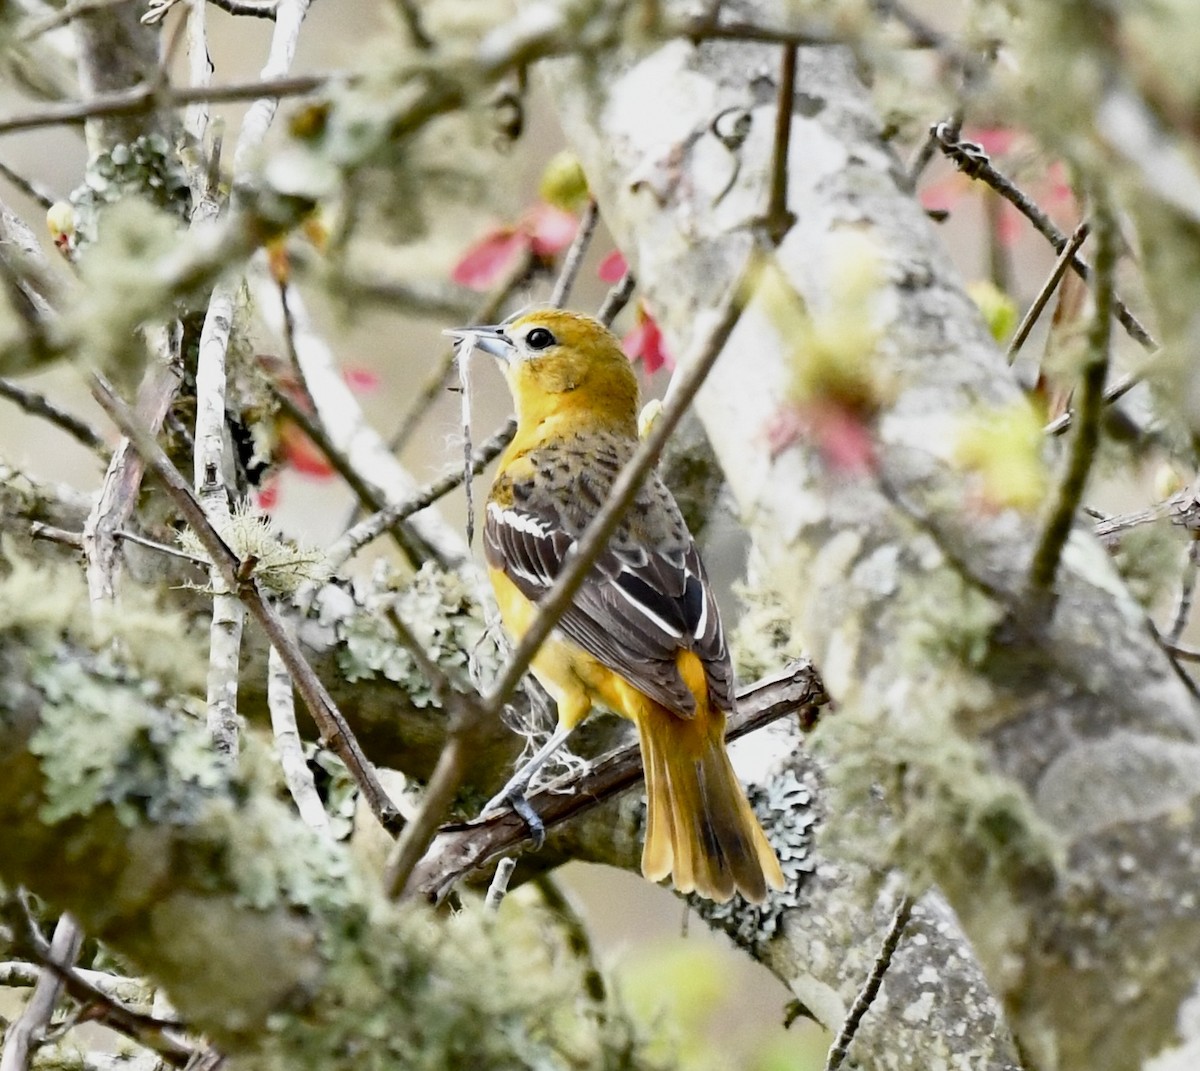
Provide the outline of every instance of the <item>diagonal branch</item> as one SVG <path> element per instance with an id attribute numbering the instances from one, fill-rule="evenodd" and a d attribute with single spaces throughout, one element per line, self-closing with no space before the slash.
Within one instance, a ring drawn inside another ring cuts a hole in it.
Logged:
<path id="1" fill-rule="evenodd" d="M 439 903 L 455 883 L 499 855 L 510 853 L 532 842 L 526 821 L 509 810 L 487 818 L 444 828 L 414 871 L 408 891 Z M 554 782 L 529 797 L 529 803 L 548 830 L 580 815 L 609 798 L 641 782 L 643 775 L 640 747 L 634 742 L 600 757 L 580 771 Z M 736 712 L 728 719 L 727 740 L 733 741 L 785 716 L 796 715 L 804 727 L 812 727 L 827 701 L 822 683 L 810 663 L 802 661 L 739 691 Z"/>
<path id="2" fill-rule="evenodd" d="M 276 647 L 329 747 L 343 760 L 371 809 L 385 829 L 395 829 L 400 817 L 340 712 L 276 612 L 271 608 L 252 576 L 251 564 L 240 561 L 223 541 L 195 497 L 192 489 L 126 404 L 104 382 L 97 380 L 95 395 L 100 404 L 135 445 L 200 540 L 225 582 L 243 599 Z"/>

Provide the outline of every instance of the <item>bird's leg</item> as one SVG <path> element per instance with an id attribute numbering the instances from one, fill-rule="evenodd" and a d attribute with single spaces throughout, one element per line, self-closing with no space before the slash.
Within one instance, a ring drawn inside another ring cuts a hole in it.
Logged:
<path id="1" fill-rule="evenodd" d="M 480 817 L 487 817 L 509 806 L 525 823 L 534 841 L 535 848 L 540 848 L 545 839 L 545 827 L 540 818 L 530 805 L 526 795 L 532 778 L 551 756 L 563 745 L 572 731 L 560 723 L 546 742 L 513 776 L 505 785 L 484 807 L 480 813 Z"/>

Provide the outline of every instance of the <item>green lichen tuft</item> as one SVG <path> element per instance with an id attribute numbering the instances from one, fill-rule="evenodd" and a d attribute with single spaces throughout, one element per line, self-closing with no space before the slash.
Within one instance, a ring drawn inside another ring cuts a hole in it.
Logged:
<path id="1" fill-rule="evenodd" d="M 100 219 L 97 237 L 78 258 L 81 285 L 74 289 L 63 318 L 68 337 L 80 339 L 87 360 L 125 383 L 135 383 L 144 363 L 146 350 L 138 335 L 139 325 L 170 313 L 163 281 L 144 267 L 177 250 L 181 232 L 180 221 L 144 200 L 131 196 L 107 208 Z"/>
<path id="2" fill-rule="evenodd" d="M 436 705 L 433 693 L 408 651 L 399 643 L 385 611 L 389 605 L 412 630 L 429 657 L 464 687 L 493 677 L 502 661 L 495 631 L 489 629 L 485 607 L 476 601 L 467 584 L 456 574 L 427 563 L 400 591 L 387 591 L 387 584 L 377 584 L 360 612 L 340 623 L 338 665 L 349 682 L 380 677 L 404 686 L 417 708 Z"/>
<path id="3" fill-rule="evenodd" d="M 897 630 L 895 653 L 906 670 L 920 671 L 931 664 L 979 667 L 990 652 L 994 631 L 1004 618 L 1004 611 L 976 587 L 950 569 L 934 569 L 905 579 L 894 603 L 905 608 L 906 627 Z"/>
<path id="4" fill-rule="evenodd" d="M 276 595 L 293 596 L 303 584 L 322 581 L 328 576 L 324 553 L 285 539 L 278 531 L 270 517 L 257 513 L 248 503 L 243 503 L 232 513 L 227 522 L 218 526 L 223 540 L 240 560 L 254 562 L 253 575 L 263 587 Z M 195 557 L 211 561 L 198 536 L 189 528 L 180 534 L 178 541 L 184 550 Z"/>
<path id="5" fill-rule="evenodd" d="M 792 616 L 779 595 L 768 587 L 749 584 L 735 584 L 734 590 L 742 604 L 743 611 L 732 634 L 730 644 L 738 678 L 743 681 L 754 681 L 804 656 L 805 652 Z"/>
<path id="6" fill-rule="evenodd" d="M 139 688 L 123 668 L 100 655 L 88 660 L 65 647 L 48 651 L 35 662 L 31 680 L 43 697 L 40 726 L 30 741 L 30 750 L 41 758 L 45 785 L 41 819 L 50 824 L 72 817 L 87 815 L 103 805 L 111 806 L 122 823 L 131 827 L 144 820 L 181 823 L 195 820 L 197 803 L 223 784 L 224 776 L 202 734 L 184 731 L 180 719 L 166 716 L 150 699 L 155 687 Z"/>
<path id="7" fill-rule="evenodd" d="M 133 195 L 174 216 L 182 223 L 187 222 L 191 208 L 191 196 L 186 170 L 179 155 L 161 134 L 140 136 L 131 143 L 121 143 L 92 157 L 85 171 L 84 184 L 70 194 L 70 202 L 74 209 L 74 227 L 81 248 L 96 239 L 100 218 L 109 207 Z"/>
<path id="8" fill-rule="evenodd" d="M 121 664 L 145 681 L 144 687 L 162 695 L 185 695 L 203 692 L 206 670 L 202 647 L 190 633 L 182 616 L 157 606 L 152 595 L 131 585 L 122 594 L 121 607 L 90 604 L 82 575 L 76 567 L 62 563 L 35 563 L 20 556 L 12 547 L 0 547 L 0 607 L 0 635 L 9 630 L 40 651 L 54 650 L 63 642 L 98 652 L 118 650 Z"/>
<path id="9" fill-rule="evenodd" d="M 340 1005 L 316 1004 L 303 1019 L 282 1016 L 271 1023 L 263 1051 L 251 1066 L 267 1066 L 278 1052 L 289 1057 L 288 1066 L 296 1067 L 296 1052 L 305 1053 L 303 1066 L 326 1067 L 349 1050 L 363 1054 L 356 1066 L 368 1071 L 400 1066 L 416 1071 L 440 1071 L 447 1067 L 498 1067 L 538 1069 L 647 1068 L 657 1065 L 648 1059 L 636 1028 L 612 1008 L 599 1009 L 587 994 L 581 961 L 571 953 L 551 918 L 528 902 L 503 906 L 498 915 L 471 903 L 451 918 L 440 918 L 424 907 L 412 906 L 389 912 L 388 924 L 396 940 L 369 943 L 351 923 L 330 944 L 326 984 L 344 997 Z"/>
<path id="10" fill-rule="evenodd" d="M 830 820 L 825 828 L 833 843 L 881 868 L 900 866 L 919 888 L 936 882 L 954 903 L 974 903 L 980 887 L 1014 891 L 1052 882 L 1061 868 L 1062 844 L 1038 815 L 1020 784 L 989 769 L 982 747 L 958 730 L 959 702 L 969 707 L 978 697 L 969 689 L 960 692 L 958 678 L 947 672 L 906 694 L 901 710 L 867 710 L 857 704 L 840 707 L 837 717 L 822 720 L 814 735 L 815 746 L 838 757 L 830 766 Z"/>

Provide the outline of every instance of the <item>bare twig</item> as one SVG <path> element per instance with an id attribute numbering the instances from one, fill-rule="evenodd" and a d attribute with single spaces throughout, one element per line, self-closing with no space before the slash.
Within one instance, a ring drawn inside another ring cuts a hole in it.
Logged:
<path id="1" fill-rule="evenodd" d="M 101 435 L 84 420 L 61 409 L 42 394 L 26 389 L 7 379 L 0 377 L 0 396 L 12 402 L 25 412 L 45 420 L 61 429 L 84 446 L 106 459 L 110 456 L 110 452 Z"/>
<path id="2" fill-rule="evenodd" d="M 511 854 L 529 843 L 531 834 L 524 820 L 509 809 L 483 819 L 445 828 L 435 840 L 432 850 L 421 860 L 410 881 L 410 891 L 437 903 L 459 879 L 499 855 Z M 640 749 L 635 741 L 540 789 L 528 799 L 530 806 L 549 830 L 638 783 L 643 777 Z M 827 701 L 819 678 L 808 662 L 798 662 L 739 691 L 736 712 L 728 718 L 727 739 L 732 741 L 784 716 L 799 714 L 803 725 L 811 727 L 821 706 Z"/>
<path id="3" fill-rule="evenodd" d="M 337 707 L 279 617 L 266 601 L 252 575 L 247 576 L 242 563 L 227 546 L 208 518 L 188 484 L 153 438 L 139 423 L 127 404 L 101 382 L 94 393 L 104 409 L 131 440 L 163 485 L 184 518 L 193 529 L 225 581 L 245 601 L 284 661 L 312 716 L 328 745 L 343 761 L 362 792 L 364 799 L 385 829 L 395 829 L 400 814 L 390 800 Z"/>
<path id="4" fill-rule="evenodd" d="M 101 981 L 106 977 L 94 971 L 81 972 L 72 966 L 76 954 L 66 959 L 57 955 L 53 944 L 47 946 L 39 935 L 31 932 L 30 941 L 35 955 L 41 962 L 43 971 L 53 976 L 72 999 L 86 1007 L 89 1018 L 93 1018 L 155 1052 L 167 1064 L 179 1068 L 186 1067 L 196 1052 L 182 1038 L 181 1024 L 160 1019 L 129 1006 L 114 989 L 112 982 Z"/>
<path id="5" fill-rule="evenodd" d="M 855 999 L 827 1056 L 825 1071 L 837 1071 L 842 1065 L 863 1018 L 876 997 L 910 918 L 914 905 L 914 899 L 905 893 L 898 904 L 870 974 Z"/>
<path id="6" fill-rule="evenodd" d="M 268 657 L 268 680 L 267 697 L 276 749 L 285 782 L 302 819 L 310 828 L 324 832 L 329 828 L 328 816 L 317 792 L 312 773 L 306 762 L 296 720 L 292 679 L 282 658 L 273 646 Z"/>
<path id="7" fill-rule="evenodd" d="M 490 910 L 494 911 L 498 910 L 503 899 L 507 892 L 509 882 L 516 865 L 516 860 L 512 857 L 505 857 L 499 861 L 485 898 L 485 906 Z"/>
<path id="8" fill-rule="evenodd" d="M 396 0 L 396 7 L 404 20 L 410 38 L 415 46 L 422 51 L 428 51 L 436 44 L 425 28 L 417 0 Z"/>
<path id="9" fill-rule="evenodd" d="M 204 87 L 160 87 L 144 84 L 122 91 L 98 95 L 86 101 L 74 101 L 44 105 L 32 111 L 0 119 L 0 135 L 59 125 L 80 125 L 94 118 L 144 114 L 160 107 L 179 107 L 201 102 L 220 103 L 254 100 L 267 96 L 277 99 L 313 93 L 344 77 L 337 73 L 292 76 Z"/>
<path id="10" fill-rule="evenodd" d="M 327 549 L 326 559 L 328 566 L 335 570 L 373 540 L 393 526 L 432 504 L 463 483 L 464 472 L 456 468 L 403 501 L 372 514 L 349 530 Z M 510 421 L 478 447 L 472 455 L 471 472 L 476 475 L 501 452 L 515 434 L 515 421 Z"/>
<path id="11" fill-rule="evenodd" d="M 627 269 L 623 276 L 608 292 L 597 314 L 597 319 L 606 326 L 611 327 L 613 322 L 631 298 L 636 282 L 633 272 Z"/>
<path id="12" fill-rule="evenodd" d="M 1174 646 L 1178 644 L 1185 630 L 1191 615 L 1193 600 L 1199 570 L 1200 544 L 1194 537 L 1188 543 L 1187 559 L 1181 579 L 1179 596 L 1172 623 L 1166 638 L 1168 645 Z"/>
<path id="13" fill-rule="evenodd" d="M 795 214 L 788 209 L 787 196 L 788 157 L 794 105 L 797 51 L 795 45 L 784 46 L 777 95 L 776 118 L 773 145 L 771 179 L 768 203 L 761 225 L 775 245 L 779 244 L 795 222 Z"/>
<path id="14" fill-rule="evenodd" d="M 1109 405 L 1120 399 L 1142 380 L 1142 372 L 1132 373 L 1124 373 L 1108 387 L 1104 390 L 1103 399 L 1105 405 Z M 1045 426 L 1044 432 L 1048 435 L 1057 436 L 1068 430 L 1072 426 L 1075 416 L 1073 410 L 1068 410 Z"/>
<path id="15" fill-rule="evenodd" d="M 957 132 L 950 130 L 946 124 L 940 123 L 932 128 L 931 135 L 939 148 L 968 176 L 984 182 L 1016 207 L 1051 244 L 1059 254 L 1070 240 L 1037 204 L 992 165 L 985 151 L 979 145 L 958 140 Z M 1130 336 L 1148 351 L 1158 350 L 1158 344 L 1120 298 L 1114 294 L 1112 304 L 1117 319 Z M 1074 256 L 1069 259 L 1069 266 L 1082 278 L 1088 281 L 1092 270 L 1080 257 Z"/>
<path id="16" fill-rule="evenodd" d="M 1088 354 L 1080 388 L 1079 415 L 1067 465 L 1031 563 L 1029 590 L 1036 600 L 1051 592 L 1063 549 L 1070 533 L 1097 450 L 1104 399 L 1103 385 L 1108 370 L 1117 243 L 1116 226 L 1109 207 L 1101 200 L 1097 200 L 1095 226 L 1097 243 L 1094 284 L 1095 310 L 1088 334 Z"/>
<path id="17" fill-rule="evenodd" d="M 572 243 L 567 252 L 548 303 L 553 307 L 560 308 L 566 304 L 599 220 L 598 207 L 594 198 L 589 198 Z"/>
<path id="18" fill-rule="evenodd" d="M 117 538 L 124 541 L 133 542 L 159 553 L 174 557 L 192 564 L 207 568 L 209 564 L 207 560 L 193 555 L 174 547 L 163 544 L 126 530 L 120 530 L 114 533 Z M 29 533 L 31 538 L 40 539 L 81 550 L 84 548 L 84 538 L 82 532 L 72 532 L 36 521 L 31 523 Z"/>
<path id="19" fill-rule="evenodd" d="M 1060 282 L 1069 264 L 1089 234 L 1090 225 L 1086 220 L 1078 225 L 1067 243 L 1059 254 L 1050 274 L 1045 281 L 1018 326 L 1006 350 L 1006 358 L 1009 364 L 1013 363 L 1020 348 L 1028 336 Z"/>
<path id="20" fill-rule="evenodd" d="M 0 175 L 45 209 L 49 209 L 59 200 L 49 188 L 36 181 L 22 176 L 2 161 L 0 161 Z"/>
<path id="21" fill-rule="evenodd" d="M 437 702 L 447 712 L 449 724 L 447 738 L 423 795 L 420 809 L 406 825 L 389 856 L 385 877 L 385 886 L 390 896 L 401 895 L 413 870 L 424 854 L 451 806 L 466 773 L 472 734 L 484 723 L 488 713 L 477 697 L 459 692 L 441 668 L 428 656 L 419 640 L 393 606 L 388 608 L 388 616 L 400 639 L 429 685 Z"/>
<path id="22" fill-rule="evenodd" d="M 300 294 L 294 287 L 287 291 L 287 309 L 291 325 L 291 338 L 278 287 L 267 268 L 265 255 L 259 255 L 253 260 L 247 277 L 260 314 L 271 330 L 285 338 L 307 384 L 320 424 L 333 448 L 345 457 L 347 469 L 373 493 L 366 500 L 374 510 L 406 499 L 418 488 L 411 475 L 395 458 L 386 443 L 369 422 L 342 375 L 331 347 L 315 328 Z M 433 559 L 444 566 L 458 565 L 466 558 L 466 549 L 460 534 L 438 516 L 427 514 L 413 519 L 397 535 L 414 564 Z"/>
<path id="23" fill-rule="evenodd" d="M 3 1050 L 0 1054 L 0 1071 L 28 1071 L 33 1052 L 49 1022 L 63 989 L 62 981 L 57 973 L 47 967 L 41 971 L 33 993 L 20 1016 L 12 1022 L 4 1037 Z M 54 963 L 72 965 L 78 955 L 83 939 L 82 929 L 70 914 L 63 914 L 58 920 L 49 948 L 49 955 Z"/>

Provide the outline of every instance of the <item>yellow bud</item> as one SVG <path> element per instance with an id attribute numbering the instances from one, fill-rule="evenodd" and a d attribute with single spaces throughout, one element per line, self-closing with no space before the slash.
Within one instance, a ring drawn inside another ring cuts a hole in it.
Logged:
<path id="1" fill-rule="evenodd" d="M 1167 461 L 1159 465 L 1154 473 L 1153 480 L 1153 493 L 1156 500 L 1161 501 L 1169 498 L 1183 490 L 1188 484 L 1187 476 L 1175 462 Z"/>
<path id="2" fill-rule="evenodd" d="M 74 207 L 68 202 L 58 200 L 48 209 L 46 217 L 47 226 L 53 239 L 57 244 L 63 237 L 68 239 L 74 236 L 76 228 L 76 216 Z"/>
<path id="3" fill-rule="evenodd" d="M 657 399 L 651 399 L 642 409 L 638 417 L 638 434 L 640 439 L 644 439 L 648 436 L 663 410 L 663 403 Z"/>
<path id="4" fill-rule="evenodd" d="M 1033 405 L 1023 400 L 1007 408 L 980 412 L 964 422 L 955 451 L 956 460 L 961 466 L 978 474 L 982 482 L 982 492 L 987 504 L 994 508 L 1013 508 L 1028 512 L 1039 507 L 1048 489 L 1049 479 L 1042 457 L 1044 441 L 1043 421 Z"/>
<path id="5" fill-rule="evenodd" d="M 539 194 L 542 200 L 551 205 L 567 211 L 575 211 L 582 207 L 589 193 L 587 180 L 576 156 L 568 150 L 563 150 L 553 156 L 544 169 L 539 184 Z"/>
<path id="6" fill-rule="evenodd" d="M 1009 295 L 988 280 L 978 280 L 968 285 L 967 292 L 981 312 L 991 334 L 997 342 L 1004 342 L 1015 328 L 1018 320 L 1018 308 Z"/>

